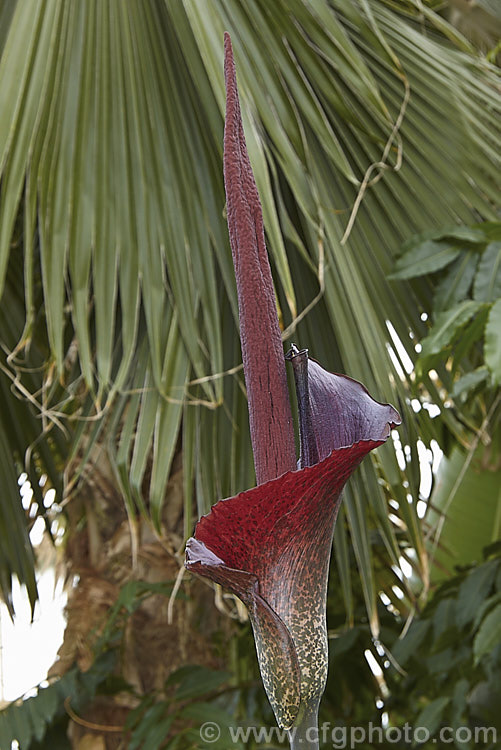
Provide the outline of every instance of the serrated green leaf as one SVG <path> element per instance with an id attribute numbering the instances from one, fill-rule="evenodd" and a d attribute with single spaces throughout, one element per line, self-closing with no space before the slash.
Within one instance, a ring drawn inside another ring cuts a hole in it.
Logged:
<path id="1" fill-rule="evenodd" d="M 42 740 L 57 711 L 63 712 L 65 700 L 70 699 L 73 706 L 83 707 L 93 696 L 99 684 L 101 684 L 113 668 L 116 661 L 116 654 L 112 652 L 107 652 L 97 659 L 86 673 L 82 673 L 78 668 L 73 667 L 62 677 L 47 687 L 39 689 L 38 694 L 20 703 L 13 703 L 0 710 L 0 748 L 10 748 L 13 741 L 17 740 L 22 748 L 28 748 L 34 740 Z"/>
<path id="2" fill-rule="evenodd" d="M 437 639 L 446 631 L 455 626 L 456 606 L 455 600 L 451 598 L 441 599 L 438 605 L 433 616 L 434 637 Z"/>
<path id="3" fill-rule="evenodd" d="M 8 747 L 10 747 L 12 742 L 16 740 L 19 744 L 19 747 L 28 746 L 32 739 L 33 735 L 31 724 L 29 720 L 29 709 L 23 704 L 11 706 L 8 717 L 10 726 L 8 727 L 7 734 L 10 730 L 10 735 Z"/>
<path id="4" fill-rule="evenodd" d="M 447 238 L 451 238 L 465 241 L 465 242 L 477 244 L 484 244 L 487 238 L 485 233 L 481 227 L 475 228 L 467 226 L 455 226 L 445 228 L 436 233 L 432 234 L 434 239 Z"/>
<path id="5" fill-rule="evenodd" d="M 480 259 L 475 277 L 473 292 L 473 298 L 483 302 L 494 302 L 501 297 L 501 242 L 491 242 L 484 251 Z"/>
<path id="6" fill-rule="evenodd" d="M 400 664 L 404 665 L 407 663 L 408 659 L 417 653 L 420 646 L 428 634 L 431 627 L 431 620 L 414 620 L 409 629 L 405 637 L 396 641 L 392 648 L 392 653 Z"/>
<path id="7" fill-rule="evenodd" d="M 149 729 L 147 733 L 143 738 L 141 746 L 141 750 L 159 750 L 165 747 L 165 742 L 168 737 L 174 719 L 173 715 L 165 717 L 162 721 L 155 722 Z"/>
<path id="8" fill-rule="evenodd" d="M 450 697 L 443 696 L 430 702 L 419 714 L 416 720 L 416 726 L 421 727 L 425 727 L 429 732 L 432 737 L 440 725 L 444 711 L 450 702 Z"/>
<path id="9" fill-rule="evenodd" d="M 212 703 L 196 702 L 186 706 L 181 710 L 179 716 L 191 719 L 199 723 L 209 722 L 208 721 L 217 723 L 220 727 L 226 728 L 235 724 L 235 717 Z"/>
<path id="10" fill-rule="evenodd" d="M 485 615 L 499 603 L 501 603 L 501 591 L 499 591 L 492 596 L 488 597 L 481 605 L 478 609 L 475 615 L 475 618 L 473 622 L 473 631 L 476 631 L 480 623 L 483 619 Z"/>
<path id="11" fill-rule="evenodd" d="M 166 685 L 177 684 L 175 696 L 177 700 L 184 700 L 194 698 L 211 692 L 220 687 L 227 682 L 229 678 L 229 674 L 221 671 L 216 671 L 197 665 L 182 667 L 172 674 L 167 680 Z"/>
<path id="12" fill-rule="evenodd" d="M 436 288 L 433 303 L 433 308 L 435 316 L 439 313 L 452 307 L 466 298 L 471 287 L 479 259 L 478 253 L 470 250 L 462 252 L 452 263 Z"/>
<path id="13" fill-rule="evenodd" d="M 489 314 L 485 330 L 485 342 L 484 349 L 485 361 L 491 372 L 494 382 L 499 385 L 501 384 L 501 298 L 492 307 Z"/>
<path id="14" fill-rule="evenodd" d="M 335 669 L 336 659 L 351 649 L 359 638 L 361 634 L 360 628 L 356 627 L 352 627 L 334 638 L 329 638 L 329 659 L 332 660 L 332 665 Z"/>
<path id="15" fill-rule="evenodd" d="M 470 690 L 470 684 L 467 678 L 461 678 L 456 684 L 454 688 L 452 707 L 452 725 L 456 727 L 464 723 L 464 713 L 467 703 L 467 696 Z"/>
<path id="16" fill-rule="evenodd" d="M 489 311 L 489 307 L 486 303 L 460 331 L 460 335 L 456 337 L 453 343 L 454 348 L 453 350 L 454 358 L 452 364 L 452 375 L 455 376 L 457 371 L 461 368 L 462 359 L 474 358 L 475 347 L 479 348 L 483 342 L 485 327 Z"/>
<path id="17" fill-rule="evenodd" d="M 427 337 L 422 340 L 422 347 L 421 356 L 423 359 L 432 355 L 437 354 L 452 343 L 466 323 L 483 307 L 483 303 L 471 300 L 466 300 L 451 309 L 445 311 L 438 316 Z"/>
<path id="18" fill-rule="evenodd" d="M 128 746 L 130 750 L 142 750 L 147 746 L 152 750 L 157 750 L 166 739 L 168 730 L 172 722 L 173 718 L 168 712 L 168 703 L 165 701 L 161 701 L 147 708 L 131 735 Z"/>
<path id="19" fill-rule="evenodd" d="M 427 240 L 422 243 L 415 246 L 397 260 L 394 270 L 388 278 L 395 279 L 408 279 L 417 277 L 440 270 L 448 265 L 457 258 L 461 251 L 461 248 L 448 242 L 439 242 L 431 240 Z"/>
<path id="20" fill-rule="evenodd" d="M 487 597 L 492 585 L 497 571 L 499 567 L 499 560 L 494 560 L 481 565 L 470 572 L 460 587 L 456 605 L 457 609 L 456 620 L 460 629 L 473 620 L 479 608 Z"/>
<path id="21" fill-rule="evenodd" d="M 202 730 L 202 737 L 200 729 L 188 729 L 183 732 L 183 736 L 185 740 L 183 747 L 196 748 L 199 750 L 225 750 L 229 747 L 239 750 L 244 746 L 240 743 L 234 743 L 231 734 L 229 737 L 227 731 L 219 732 L 217 727 L 212 725 L 206 728 L 205 733 Z M 270 750 L 276 750 L 276 745 L 269 745 Z"/>
<path id="22" fill-rule="evenodd" d="M 455 381 L 451 392 L 452 397 L 456 399 L 458 398 L 463 401 L 468 397 L 470 393 L 480 386 L 485 384 L 490 379 L 490 373 L 487 367 L 480 367 L 473 371 L 465 374 Z"/>
<path id="23" fill-rule="evenodd" d="M 476 665 L 483 656 L 490 653 L 501 641 L 501 604 L 498 604 L 495 608 L 488 613 L 480 625 L 475 637 L 473 645 L 473 651 Z"/>
<path id="24" fill-rule="evenodd" d="M 155 694 L 149 693 L 141 699 L 138 705 L 128 713 L 124 725 L 124 729 L 132 729 L 139 721 L 141 717 L 146 711 L 147 709 L 151 707 L 155 700 Z"/>
<path id="25" fill-rule="evenodd" d="M 26 718 L 30 724 L 33 736 L 38 742 L 42 739 L 45 733 L 48 720 L 48 717 L 45 715 L 37 701 L 28 699 L 27 701 L 24 701 L 23 706 L 26 710 Z"/>
<path id="26" fill-rule="evenodd" d="M 46 722 L 50 722 L 60 705 L 60 700 L 56 691 L 49 686 L 45 688 L 39 688 L 36 698 L 36 702 L 41 714 L 45 716 Z"/>

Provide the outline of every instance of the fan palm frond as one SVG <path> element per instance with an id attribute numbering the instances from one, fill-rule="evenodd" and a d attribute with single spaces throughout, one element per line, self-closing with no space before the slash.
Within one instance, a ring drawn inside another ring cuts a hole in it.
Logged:
<path id="1" fill-rule="evenodd" d="M 250 5 L 234 0 L 144 2 L 52 1 L 44 4 L 16 3 L 0 61 L 0 285 L 5 306 L 12 235 L 20 210 L 23 218 L 25 320 L 16 356 L 30 343 L 35 317 L 34 249 L 39 238 L 48 349 L 45 368 L 81 405 L 72 416 L 94 420 L 93 440 L 105 440 L 131 510 L 144 509 L 159 525 L 166 479 L 183 424 L 187 533 L 191 522 L 192 486 L 202 513 L 219 497 L 249 486 L 252 473 L 237 333 L 235 288 L 225 222 L 222 171 L 223 107 L 222 36 L 228 29 L 234 41 L 249 151 L 262 201 L 285 339 L 294 336 L 326 365 L 362 380 L 382 400 L 392 401 L 404 412 L 403 444 L 411 446 L 409 464 L 402 470 L 390 444 L 360 474 L 347 496 L 346 514 L 374 630 L 377 581 L 372 569 L 370 528 L 379 526 L 391 564 L 397 567 L 402 545 L 416 549 L 418 570 L 426 582 L 427 563 L 417 506 L 419 486 L 418 436 L 463 429 L 447 409 L 435 422 L 409 408 L 414 341 L 426 331 L 420 316 L 430 303 L 430 285 L 426 277 L 411 285 L 386 279 L 402 242 L 411 234 L 434 227 L 495 217 L 499 187 L 500 73 L 475 52 L 461 35 L 422 3 L 376 0 L 256 1 Z M 388 521 L 387 502 L 391 497 L 399 524 Z M 347 554 L 337 557 L 346 586 Z M 57 410 L 59 391 L 46 408 Z"/>

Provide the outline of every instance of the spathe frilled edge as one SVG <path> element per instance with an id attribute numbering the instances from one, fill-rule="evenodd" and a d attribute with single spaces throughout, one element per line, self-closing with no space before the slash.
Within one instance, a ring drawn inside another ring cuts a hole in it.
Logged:
<path id="1" fill-rule="evenodd" d="M 188 570 L 208 578 L 235 593 L 247 606 L 254 632 L 259 663 L 264 685 L 279 725 L 286 730 L 292 727 L 297 716 L 301 701 L 318 700 L 323 691 L 327 670 L 327 654 L 319 661 L 319 650 L 326 650 L 326 643 L 316 647 L 310 641 L 303 643 L 300 635 L 294 634 L 284 620 L 294 623 L 302 606 L 300 616 L 304 616 L 304 590 L 311 594 L 311 609 L 317 608 L 316 618 L 325 620 L 325 592 L 334 524 L 340 502 L 341 492 L 348 478 L 366 455 L 386 440 L 360 440 L 351 446 L 334 450 L 324 461 L 310 467 L 287 473 L 276 479 L 216 503 L 208 514 L 200 519 L 195 530 L 195 537 L 187 541 L 186 564 Z M 301 670 L 311 673 L 308 679 L 301 674 Z M 318 637 L 326 639 L 321 632 Z"/>

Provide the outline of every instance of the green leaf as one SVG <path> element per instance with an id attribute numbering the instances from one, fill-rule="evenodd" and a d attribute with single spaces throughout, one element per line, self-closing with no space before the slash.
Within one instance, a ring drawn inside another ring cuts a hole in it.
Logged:
<path id="1" fill-rule="evenodd" d="M 432 560 L 432 580 L 439 580 L 451 574 L 457 565 L 466 564 L 482 560 L 482 551 L 487 541 L 499 538 L 500 530 L 497 521 L 499 498 L 499 489 L 501 485 L 501 471 L 487 471 L 480 466 L 484 448 L 480 447 L 474 455 L 470 463 L 466 466 L 467 455 L 457 447 L 452 452 L 450 458 L 444 456 L 441 462 L 425 519 L 426 525 L 430 529 L 429 542 L 429 550 Z"/>
<path id="2" fill-rule="evenodd" d="M 400 664 L 405 665 L 411 657 L 415 656 L 418 651 L 420 646 L 429 633 L 431 626 L 431 620 L 426 620 L 414 620 L 404 638 L 397 640 L 392 649 L 392 653 L 396 659 Z"/>
<path id="3" fill-rule="evenodd" d="M 494 242 L 501 241 L 501 222 L 489 221 L 491 222 L 484 222 L 480 224 L 476 225 L 484 232 L 488 240 L 489 241 Z"/>
<path id="4" fill-rule="evenodd" d="M 470 688 L 470 682 L 465 678 L 463 678 L 458 681 L 454 687 L 452 710 L 452 726 L 457 727 L 464 724 L 464 714 L 467 704 L 467 698 Z"/>
<path id="5" fill-rule="evenodd" d="M 433 234 L 433 239 L 450 238 L 461 240 L 468 243 L 479 244 L 484 244 L 487 238 L 481 224 L 479 228 L 475 228 L 467 226 L 456 226 L 444 228 L 438 232 Z"/>
<path id="6" fill-rule="evenodd" d="M 494 607 L 499 603 L 501 603 L 501 591 L 499 591 L 495 594 L 487 598 L 478 609 L 475 614 L 475 618 L 473 624 L 473 630 L 476 631 L 480 623 L 486 614 Z"/>
<path id="7" fill-rule="evenodd" d="M 501 641 L 501 604 L 498 604 L 493 610 L 488 613 L 482 622 L 475 637 L 473 645 L 473 651 L 476 665 L 480 661 L 483 656 L 490 653 Z"/>
<path id="8" fill-rule="evenodd" d="M 440 725 L 444 711 L 450 702 L 451 698 L 447 696 L 442 696 L 430 702 L 419 714 L 416 720 L 416 726 L 427 728 L 432 737 Z"/>
<path id="9" fill-rule="evenodd" d="M 435 640 L 439 639 L 440 636 L 451 628 L 455 626 L 456 604 L 455 600 L 451 598 L 441 599 L 434 614 L 433 618 L 434 636 Z"/>
<path id="10" fill-rule="evenodd" d="M 336 668 L 336 660 L 341 656 L 351 649 L 360 637 L 360 629 L 357 627 L 352 627 L 343 632 L 335 637 L 329 639 L 329 658 L 334 669 Z"/>
<path id="11" fill-rule="evenodd" d="M 17 740 L 22 748 L 28 748 L 33 740 L 41 741 L 57 713 L 65 713 L 64 703 L 68 698 L 74 706 L 78 705 L 79 710 L 94 696 L 97 688 L 106 678 L 112 670 L 116 661 L 116 654 L 112 652 L 107 652 L 94 662 L 87 672 L 83 673 L 76 667 L 71 668 L 65 675 L 47 687 L 39 687 L 37 695 L 29 698 L 20 703 L 11 703 L 0 711 L 0 748 L 10 748 L 12 743 Z"/>
<path id="12" fill-rule="evenodd" d="M 459 334 L 461 330 L 476 313 L 483 307 L 483 303 L 471 300 L 465 300 L 451 309 L 445 311 L 438 316 L 427 337 L 422 340 L 422 345 L 421 358 L 425 358 L 439 353 L 453 342 Z"/>
<path id="13" fill-rule="evenodd" d="M 394 270 L 389 277 L 392 279 L 408 279 L 418 277 L 428 273 L 432 273 L 445 267 L 454 261 L 461 252 L 460 247 L 447 242 L 438 242 L 431 240 L 427 240 L 413 247 L 400 258 L 396 262 Z"/>
<path id="14" fill-rule="evenodd" d="M 499 567 L 499 560 L 494 560 L 483 564 L 471 571 L 461 585 L 457 601 L 457 611 L 456 618 L 458 626 L 461 628 L 473 620 L 479 609 L 488 595 Z"/>
<path id="15" fill-rule="evenodd" d="M 489 305 L 485 304 L 483 306 L 461 330 L 460 335 L 456 337 L 453 343 L 453 359 L 451 373 L 454 378 L 464 362 L 470 360 L 475 362 L 478 361 L 476 354 L 483 342 L 485 327 L 489 312 Z"/>
<path id="16" fill-rule="evenodd" d="M 501 385 L 501 298 L 492 307 L 489 314 L 485 330 L 485 344 L 484 349 L 485 361 L 491 372 L 493 379 L 496 384 Z"/>
<path id="17" fill-rule="evenodd" d="M 230 676 L 228 673 L 212 670 L 198 665 L 188 666 L 190 665 L 179 668 L 166 680 L 166 685 L 177 685 L 175 696 L 177 700 L 182 700 L 191 699 L 212 692 L 227 682 Z"/>
<path id="18" fill-rule="evenodd" d="M 353 476 L 351 483 L 345 489 L 344 505 L 350 530 L 351 539 L 358 567 L 363 576 L 362 585 L 365 603 L 369 618 L 369 622 L 373 635 L 377 636 L 379 629 L 376 601 L 375 583 L 371 563 L 371 547 L 368 532 L 368 526 L 365 520 L 365 507 L 360 500 L 360 496 L 353 491 L 360 480 L 360 474 Z"/>
<path id="19" fill-rule="evenodd" d="M 346 526 L 344 506 L 341 506 L 336 523 L 334 531 L 334 540 L 333 549 L 336 561 L 337 570 L 339 575 L 344 599 L 347 616 L 347 620 L 351 623 L 353 616 L 353 596 L 351 578 L 351 573 L 349 555 L 349 549 Z"/>
<path id="20" fill-rule="evenodd" d="M 229 727 L 235 727 L 237 721 L 234 714 L 230 714 L 213 703 L 196 702 L 189 705 L 182 709 L 179 715 L 184 718 L 193 720 L 200 728 L 207 722 L 214 727 L 215 731 L 221 733 L 217 741 L 214 734 L 210 739 L 210 745 L 208 734 L 203 747 L 215 747 L 221 750 L 226 750 L 230 743 L 232 748 L 236 750 L 241 750 L 243 746 L 241 742 L 233 742 L 231 736 L 228 731 Z M 204 740 L 203 733 L 199 732 L 199 741 Z"/>
<path id="21" fill-rule="evenodd" d="M 211 724 L 206 729 L 206 734 L 198 729 L 188 729 L 183 732 L 183 737 L 185 741 L 182 747 L 192 748 L 198 750 L 226 750 L 230 747 L 239 750 L 243 747 L 241 743 L 234 743 L 231 736 L 225 731 L 219 733 L 218 728 Z M 279 750 L 275 744 L 271 745 L 266 744 L 265 747 L 271 750 Z"/>
<path id="22" fill-rule="evenodd" d="M 435 316 L 439 313 L 452 307 L 466 298 L 471 287 L 479 259 L 478 253 L 470 250 L 460 252 L 461 253 L 450 266 L 435 290 L 433 306 Z"/>
<path id="23" fill-rule="evenodd" d="M 184 717 L 193 719 L 200 723 L 211 719 L 219 723 L 229 726 L 234 720 L 227 712 L 211 703 L 201 702 L 196 702 L 186 706 L 180 711 L 180 715 Z"/>
<path id="24" fill-rule="evenodd" d="M 146 749 L 151 750 L 158 750 L 164 743 L 171 725 L 174 717 L 168 714 L 168 703 L 164 701 L 160 701 L 147 709 L 144 713 L 131 735 L 128 746 L 130 750 Z"/>
<path id="25" fill-rule="evenodd" d="M 147 693 L 141 700 L 137 706 L 128 713 L 124 725 L 124 729 L 132 729 L 137 726 L 147 709 L 151 707 L 155 701 L 156 696 L 152 693 Z"/>
<path id="26" fill-rule="evenodd" d="M 478 264 L 478 269 L 475 277 L 473 293 L 474 299 L 484 302 L 494 302 L 501 297 L 501 242 L 491 242 L 484 251 Z"/>
<path id="27" fill-rule="evenodd" d="M 455 381 L 451 391 L 451 395 L 454 399 L 458 399 L 463 402 L 468 398 L 472 391 L 475 391 L 479 386 L 483 386 L 490 380 L 490 373 L 487 367 L 483 366 L 465 374 Z"/>
<path id="28" fill-rule="evenodd" d="M 160 750 L 165 747 L 165 743 L 175 717 L 173 716 L 166 716 L 160 721 L 154 721 L 153 724 L 148 727 L 148 730 L 142 738 L 141 750 Z"/>

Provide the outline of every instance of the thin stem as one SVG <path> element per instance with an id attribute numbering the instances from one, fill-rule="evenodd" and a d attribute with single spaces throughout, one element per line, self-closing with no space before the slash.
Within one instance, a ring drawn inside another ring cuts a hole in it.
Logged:
<path id="1" fill-rule="evenodd" d="M 289 732 L 290 750 L 319 750 L 318 712 L 318 705 L 312 709 L 304 712 L 300 717 L 293 728 Z"/>

